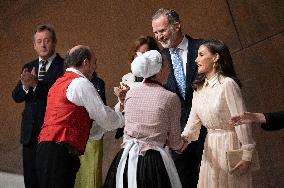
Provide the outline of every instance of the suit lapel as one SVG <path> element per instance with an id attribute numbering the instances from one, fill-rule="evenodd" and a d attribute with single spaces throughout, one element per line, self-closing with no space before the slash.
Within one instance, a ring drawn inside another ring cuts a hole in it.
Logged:
<path id="1" fill-rule="evenodd" d="M 174 73 L 173 66 L 171 58 L 171 56 L 170 52 L 168 48 L 164 49 L 164 54 L 167 58 L 170 70 L 171 73 Z"/>
<path id="2" fill-rule="evenodd" d="M 53 73 L 56 66 L 56 62 L 57 62 L 59 57 L 57 53 L 56 56 L 53 60 L 43 79 L 43 80 L 47 80 L 50 78 L 48 78 L 51 74 L 52 76 L 52 71 Z M 39 60 L 37 60 L 34 62 L 35 72 L 36 70 L 36 74 L 38 77 L 39 67 Z"/>
<path id="3" fill-rule="evenodd" d="M 181 100 L 184 100 L 179 90 L 178 86 L 174 73 L 173 66 L 171 58 L 171 56 L 170 52 L 168 48 L 167 48 L 163 50 L 164 55 L 167 57 L 168 62 L 170 71 L 169 74 L 167 83 L 171 85 L 170 88 L 171 88 L 170 90 L 175 93 L 179 96 Z"/>
<path id="4" fill-rule="evenodd" d="M 32 68 L 35 67 L 35 71 L 37 76 L 38 76 L 39 68 L 39 60 L 37 60 L 39 59 L 35 60 Z"/>
<path id="5" fill-rule="evenodd" d="M 197 52 L 196 49 L 196 45 L 193 41 L 192 38 L 186 35 L 186 36 L 188 40 L 188 49 L 186 69 L 186 97 L 189 90 L 189 87 L 193 87 L 191 86 L 196 74 L 196 69 L 197 69 L 195 61 Z"/>
<path id="6" fill-rule="evenodd" d="M 44 80 L 49 80 L 49 77 L 53 75 L 53 73 L 56 69 L 57 64 L 59 56 L 60 55 L 56 54 L 56 57 L 55 57 L 50 65 L 50 66 L 45 75 Z"/>

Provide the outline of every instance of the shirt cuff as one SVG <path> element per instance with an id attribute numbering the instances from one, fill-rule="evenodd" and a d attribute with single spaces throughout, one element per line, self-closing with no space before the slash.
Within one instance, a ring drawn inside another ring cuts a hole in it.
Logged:
<path id="1" fill-rule="evenodd" d="M 98 125 L 98 124 L 95 123 L 95 120 L 92 125 L 92 127 L 90 131 L 89 138 L 89 139 L 100 140 L 107 131 L 108 130 L 106 130 Z"/>
<path id="2" fill-rule="evenodd" d="M 24 85 L 22 85 L 22 87 L 25 93 L 27 94 L 29 91 L 30 90 L 26 90 L 24 87 Z"/>
<path id="3" fill-rule="evenodd" d="M 33 88 L 33 92 L 35 92 L 37 85 Z"/>
<path id="4" fill-rule="evenodd" d="M 242 160 L 247 161 L 251 161 L 252 157 L 252 155 L 253 151 L 243 150 Z"/>
<path id="5" fill-rule="evenodd" d="M 116 112 L 120 112 L 120 102 L 118 102 L 115 106 L 114 108 Z"/>

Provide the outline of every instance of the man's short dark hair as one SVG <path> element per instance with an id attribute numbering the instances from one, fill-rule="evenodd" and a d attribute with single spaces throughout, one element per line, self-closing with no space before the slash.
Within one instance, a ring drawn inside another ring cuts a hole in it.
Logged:
<path id="1" fill-rule="evenodd" d="M 176 23 L 180 22 L 179 16 L 177 12 L 175 10 L 171 9 L 164 8 L 160 8 L 152 17 L 152 20 L 158 19 L 161 16 L 165 16 L 167 19 L 170 25 L 174 25 Z"/>
<path id="2" fill-rule="evenodd" d="M 51 26 L 53 25 L 47 24 L 48 25 L 41 24 L 39 25 L 37 25 L 35 30 L 34 35 L 34 37 L 37 32 L 49 31 L 49 32 L 51 36 L 52 41 L 54 42 L 58 39 L 56 39 L 56 35 L 53 27 Z"/>
<path id="3" fill-rule="evenodd" d="M 65 57 L 65 68 L 74 67 L 80 67 L 85 59 L 88 59 L 90 61 L 92 57 L 92 55 L 89 48 L 85 47 L 81 47 L 77 49 L 76 49 L 73 51 L 72 52 L 68 51 Z"/>

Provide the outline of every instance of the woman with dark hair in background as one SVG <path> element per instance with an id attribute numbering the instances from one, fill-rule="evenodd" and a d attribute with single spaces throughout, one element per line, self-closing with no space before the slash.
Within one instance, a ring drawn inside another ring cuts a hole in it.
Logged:
<path id="1" fill-rule="evenodd" d="M 128 62 L 132 62 L 136 57 L 141 55 L 147 51 L 151 50 L 155 50 L 160 51 L 158 45 L 153 37 L 149 36 L 141 36 L 135 41 L 133 46 L 130 51 L 130 61 Z M 144 79 L 136 77 L 131 73 L 126 73 L 122 78 L 122 82 L 130 87 L 136 85 L 132 83 L 139 82 L 140 82 Z"/>
<path id="2" fill-rule="evenodd" d="M 223 187 L 229 188 L 238 187 L 246 188 L 252 186 L 251 172 L 249 172 L 252 156 L 255 146 L 255 142 L 252 137 L 251 132 L 251 127 L 245 123 L 234 128 L 228 124 L 231 116 L 243 114 L 246 110 L 242 97 L 240 88 L 241 84 L 235 73 L 232 59 L 228 48 L 223 42 L 216 40 L 207 40 L 201 45 L 198 51 L 198 56 L 195 61 L 198 67 L 198 76 L 194 83 L 195 90 L 193 96 L 191 112 L 186 126 L 182 134 L 183 137 L 190 142 L 198 139 L 200 128 L 202 124 L 207 128 L 208 132 L 205 142 L 200 171 L 198 185 L 199 188 L 210 187 L 218 188 Z M 236 150 L 241 149 L 243 153 L 242 158 L 230 173 L 226 157 L 226 152 L 232 150 Z"/>
<path id="3" fill-rule="evenodd" d="M 156 50 L 160 52 L 160 50 L 157 43 L 153 37 L 149 36 L 141 36 L 135 41 L 130 51 L 130 57 L 129 62 L 132 62 L 136 57 L 141 55 L 147 51 L 152 50 Z M 125 84 L 129 87 L 132 88 L 136 86 L 139 86 L 143 80 L 143 78 L 139 77 L 135 77 L 131 72 L 126 74 L 122 77 L 122 79 L 121 84 Z M 115 138 L 119 138 L 122 137 L 124 128 L 119 128 L 116 133 Z M 118 111 L 120 110 L 120 100 L 115 106 L 115 110 Z"/>

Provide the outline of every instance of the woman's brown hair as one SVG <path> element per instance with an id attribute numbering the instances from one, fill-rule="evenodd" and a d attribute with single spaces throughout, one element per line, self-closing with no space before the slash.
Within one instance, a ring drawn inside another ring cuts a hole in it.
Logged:
<path id="1" fill-rule="evenodd" d="M 207 47 L 208 51 L 213 54 L 219 54 L 219 59 L 215 67 L 217 72 L 218 76 L 220 75 L 231 78 L 241 87 L 242 85 L 236 74 L 234 67 L 234 66 L 230 52 L 228 48 L 222 41 L 213 39 L 209 39 L 202 42 L 201 45 Z M 197 77 L 193 83 L 193 88 L 195 89 L 199 88 L 204 84 L 205 80 L 205 75 L 203 74 L 198 74 Z"/>
<path id="2" fill-rule="evenodd" d="M 160 50 L 157 43 L 153 37 L 149 36 L 142 36 L 140 37 L 136 40 L 135 40 L 133 45 L 130 51 L 130 62 L 132 62 L 136 56 L 136 53 L 137 51 L 142 45 L 147 44 L 149 48 L 149 50 L 156 50 L 160 52 Z"/>

